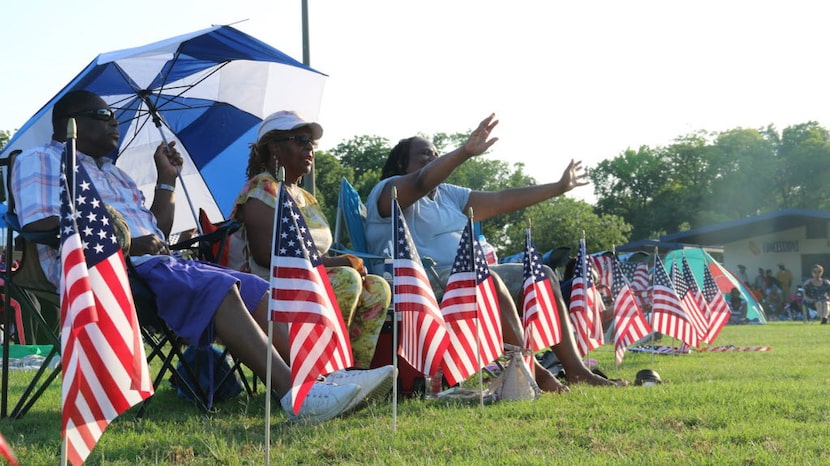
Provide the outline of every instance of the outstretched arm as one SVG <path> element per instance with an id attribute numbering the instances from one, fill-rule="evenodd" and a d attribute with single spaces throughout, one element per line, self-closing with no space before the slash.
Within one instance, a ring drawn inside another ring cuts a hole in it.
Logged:
<path id="1" fill-rule="evenodd" d="M 571 160 L 558 182 L 520 188 L 515 188 L 499 191 L 472 191 L 465 209 L 472 207 L 476 221 L 484 220 L 490 217 L 524 208 L 540 202 L 563 194 L 579 186 L 588 185 L 588 174 L 582 167 L 582 162 Z"/>
<path id="2" fill-rule="evenodd" d="M 463 146 L 428 163 L 420 169 L 396 178 L 385 185 L 378 202 L 378 209 L 381 217 L 389 217 L 391 213 L 391 190 L 393 186 L 397 189 L 397 199 L 402 208 L 407 208 L 432 191 L 441 183 L 457 168 L 469 158 L 480 155 L 490 148 L 499 138 L 488 139 L 491 131 L 498 123 L 493 114 L 481 121 Z"/>

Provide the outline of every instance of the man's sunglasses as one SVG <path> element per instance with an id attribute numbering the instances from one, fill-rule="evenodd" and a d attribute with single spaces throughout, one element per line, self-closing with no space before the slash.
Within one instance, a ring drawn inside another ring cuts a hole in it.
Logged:
<path id="1" fill-rule="evenodd" d="M 115 113 L 112 109 L 108 108 L 99 108 L 97 109 L 89 110 L 78 112 L 73 113 L 67 116 L 70 117 L 74 117 L 83 116 L 102 121 L 109 121 L 115 119 Z"/>
<path id="2" fill-rule="evenodd" d="M 294 141 L 301 146 L 305 146 L 309 144 L 316 148 L 317 142 L 312 138 L 308 136 L 304 135 L 296 135 L 294 136 L 289 136 L 284 138 L 276 139 L 275 142 Z"/>

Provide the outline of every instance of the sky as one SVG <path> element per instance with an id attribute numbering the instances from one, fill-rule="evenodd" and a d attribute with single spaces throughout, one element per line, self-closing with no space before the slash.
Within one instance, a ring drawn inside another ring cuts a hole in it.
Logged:
<path id="1" fill-rule="evenodd" d="M 318 148 L 325 150 L 357 135 L 377 135 L 394 142 L 411 135 L 469 131 L 491 112 L 501 121 L 492 134 L 500 138 L 486 157 L 525 164 L 525 170 L 539 182 L 557 181 L 570 158 L 581 160 L 589 168 L 630 148 L 665 146 L 678 137 L 697 131 L 717 132 L 737 128 L 785 127 L 810 121 L 830 125 L 830 73 L 826 17 L 830 9 L 821 2 L 800 0 L 662 1 L 452 0 L 309 0 L 309 65 L 328 75 L 319 116 L 325 133 Z M 29 0 L 4 4 L 0 40 L 4 67 L 0 83 L 0 129 L 16 130 L 100 53 L 134 47 L 220 24 L 229 24 L 302 61 L 301 1 L 144 0 L 140 2 L 63 1 Z M 594 190 L 589 185 L 573 191 L 570 196 L 591 202 Z"/>

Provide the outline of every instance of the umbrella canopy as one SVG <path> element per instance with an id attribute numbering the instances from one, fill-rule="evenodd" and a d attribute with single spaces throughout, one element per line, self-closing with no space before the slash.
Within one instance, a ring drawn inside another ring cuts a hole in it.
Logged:
<path id="1" fill-rule="evenodd" d="M 22 126 L 0 153 L 5 158 L 12 150 L 23 149 L 47 143 L 52 135 L 51 110 L 55 102 L 72 90 L 84 89 L 97 93 L 115 110 L 121 136 L 117 153 L 112 154 L 117 165 L 134 178 L 151 206 L 157 175 L 151 155 L 162 140 L 177 141 L 177 148 L 184 158 L 181 182 L 177 184 L 177 202 L 173 233 L 197 226 L 194 209 L 203 208 L 212 221 L 222 220 L 229 214 L 236 195 L 244 183 L 249 144 L 255 142 L 257 126 L 267 114 L 286 109 L 298 111 L 310 119 L 317 119 L 326 76 L 266 44 L 229 26 L 217 26 L 139 47 L 101 54 Z"/>

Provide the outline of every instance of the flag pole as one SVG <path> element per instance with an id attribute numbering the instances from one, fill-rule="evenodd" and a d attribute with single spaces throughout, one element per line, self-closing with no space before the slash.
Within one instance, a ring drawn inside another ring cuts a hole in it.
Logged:
<path id="1" fill-rule="evenodd" d="M 614 344 L 616 341 L 618 329 L 616 312 L 614 310 L 618 296 L 614 296 L 613 287 L 614 276 L 613 273 L 614 267 L 620 262 L 616 252 L 616 245 L 612 243 L 612 249 L 611 249 L 613 261 L 612 262 L 612 282 L 609 286 L 609 293 L 612 299 L 611 302 L 611 313 L 612 315 L 611 326 L 613 326 L 612 337 L 611 343 Z M 619 369 L 619 366 L 616 368 Z"/>
<path id="2" fill-rule="evenodd" d="M 532 221 L 531 216 L 527 218 L 525 255 L 526 255 L 530 252 L 527 246 L 531 240 L 532 228 Z M 535 354 L 531 353 L 531 360 L 529 366 L 529 371 L 534 380 L 536 380 L 536 373 Z M 528 333 L 528 326 L 524 323 L 526 310 L 522 309 L 523 338 L 527 341 L 529 341 L 527 333 Z M 533 346 L 528 344 L 527 350 L 531 350 Z M 525 261 L 529 261 L 529 257 L 525 257 Z M 555 278 L 550 277 L 550 281 Z"/>
<path id="3" fill-rule="evenodd" d="M 399 335 L 398 322 L 398 315 L 397 306 L 395 302 L 394 284 L 395 280 L 396 256 L 393 243 L 391 252 L 393 258 L 392 265 L 393 266 L 392 273 L 393 306 L 392 321 L 392 361 L 395 374 L 399 374 L 398 369 L 398 339 Z M 396 433 L 397 423 L 397 409 L 398 385 L 397 380 L 393 383 L 392 400 L 392 425 L 393 433 Z M 392 205 L 397 201 L 397 190 L 395 186 L 391 187 Z M 393 230 L 392 233 L 394 239 L 395 227 L 398 218 L 393 216 L 392 226 Z"/>
<path id="4" fill-rule="evenodd" d="M 77 128 L 75 118 L 69 118 L 67 122 L 66 139 L 66 147 L 65 145 L 66 159 L 64 169 L 64 174 L 67 185 L 70 211 L 74 212 L 75 194 L 75 180 L 74 171 L 76 160 L 76 150 Z M 68 464 L 67 441 L 65 426 L 63 426 L 62 431 L 61 452 L 61 465 L 65 466 Z M 62 398 L 61 407 L 62 417 L 65 407 L 65 401 L 63 398 L 63 388 L 62 390 Z"/>
<path id="5" fill-rule="evenodd" d="M 265 423 L 265 458 L 264 465 L 268 466 L 270 462 L 270 424 L 272 377 L 272 367 L 273 363 L 271 355 L 271 349 L 269 346 L 267 354 L 266 377 Z M 274 325 L 273 320 L 270 315 L 271 311 L 269 304 L 268 315 L 268 346 L 273 345 L 273 339 Z M 277 175 L 278 185 L 277 193 L 279 191 L 279 184 L 284 182 L 285 175 L 283 167 L 279 167 Z M 273 251 L 275 247 L 276 235 L 272 233 L 272 246 L 271 250 Z M 275 215 L 273 231 L 276 232 L 276 223 L 279 217 Z M 271 294 L 271 284 L 269 279 L 269 297 Z"/>
<path id="6" fill-rule="evenodd" d="M 479 394 L 480 406 L 484 408 L 483 375 L 483 365 L 481 351 L 481 306 L 476 302 L 476 341 L 475 345 L 477 357 L 477 364 L 479 376 Z M 472 238 L 470 245 L 470 257 L 475 257 L 475 245 L 478 240 L 473 234 L 474 212 L 472 207 L 468 207 L 468 222 Z"/>
<path id="7" fill-rule="evenodd" d="M 588 313 L 588 295 L 589 291 L 587 284 L 589 281 L 587 266 L 588 257 L 585 233 L 583 228 L 581 237 L 582 239 L 582 243 L 585 244 L 585 253 L 583 259 L 579 265 L 581 270 L 583 279 L 585 282 L 585 302 L 586 316 Z M 590 344 L 586 344 L 586 351 L 584 363 L 588 364 L 590 360 Z M 592 336 L 593 329 L 586 329 Z M 593 276 L 589 278 L 593 281 Z M 594 308 L 589 310 L 593 312 Z M 597 306 L 595 302 L 593 306 Z M 587 341 L 590 342 L 590 337 Z M 586 317 L 586 324 L 588 320 Z"/>
<path id="8" fill-rule="evenodd" d="M 655 339 L 655 333 L 653 321 L 654 310 L 653 309 L 653 301 L 654 292 L 653 287 L 654 275 L 654 271 L 651 278 L 652 280 L 651 293 L 650 300 L 652 304 L 652 309 L 649 316 L 649 323 L 652 328 L 651 340 L 652 342 L 652 347 L 654 347 L 656 342 Z M 654 251 L 653 270 L 654 268 L 656 272 L 658 254 L 659 254 L 658 246 L 655 246 Z M 651 353 L 651 364 L 654 365 L 654 350 Z"/>

